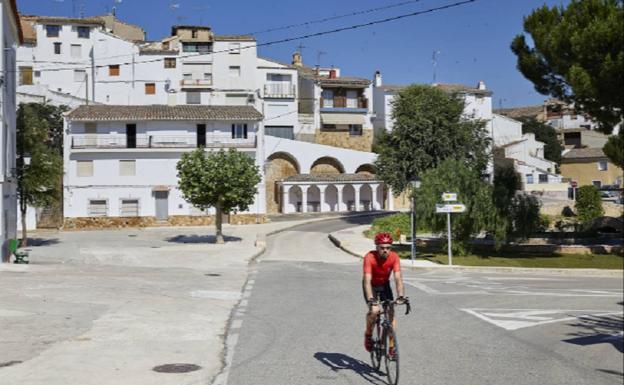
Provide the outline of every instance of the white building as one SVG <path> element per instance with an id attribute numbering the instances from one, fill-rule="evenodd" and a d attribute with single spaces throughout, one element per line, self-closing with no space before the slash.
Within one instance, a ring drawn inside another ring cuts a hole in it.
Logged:
<path id="1" fill-rule="evenodd" d="M 65 222 L 67 227 L 82 227 L 92 225 L 148 225 L 158 220 L 176 224 L 192 223 L 193 217 L 206 215 L 185 202 L 177 186 L 178 181 L 176 167 L 182 153 L 191 151 L 200 146 L 210 150 L 225 148 L 235 148 L 248 154 L 255 159 L 259 167 L 263 165 L 262 115 L 254 108 L 250 106 L 81 106 L 69 113 L 66 120 L 64 147 L 64 202 Z M 255 202 L 247 214 L 261 214 L 265 212 L 264 183 L 260 183 Z M 91 222 L 80 222 L 86 216 Z M 128 222 L 134 216 L 136 221 Z"/>
<path id="2" fill-rule="evenodd" d="M 2 189 L 2 197 L 0 201 L 0 243 L 2 247 L 0 253 L 2 262 L 8 261 L 8 240 L 16 238 L 17 209 L 16 178 L 16 88 L 16 62 L 17 46 L 21 43 L 22 35 L 15 0 L 0 0 L 0 7 L 1 14 L 0 39 L 2 46 L 2 58 L 0 62 L 0 84 L 2 88 L 0 95 L 0 153 L 1 161 L 0 178 Z"/>

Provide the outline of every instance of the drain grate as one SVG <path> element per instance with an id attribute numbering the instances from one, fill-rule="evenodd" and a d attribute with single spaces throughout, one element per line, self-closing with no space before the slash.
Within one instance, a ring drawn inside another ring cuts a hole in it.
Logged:
<path id="1" fill-rule="evenodd" d="M 6 367 L 22 363 L 24 361 L 7 361 L 9 362 L 4 362 L 0 363 L 0 368 L 5 367 Z"/>
<path id="2" fill-rule="evenodd" d="M 194 364 L 180 363 L 173 364 L 167 364 L 156 366 L 152 370 L 159 373 L 186 373 L 199 370 L 202 367 Z"/>
<path id="3" fill-rule="evenodd" d="M 218 273 L 208 273 L 203 275 L 206 275 L 204 276 L 215 277 L 219 277 L 222 275 Z"/>

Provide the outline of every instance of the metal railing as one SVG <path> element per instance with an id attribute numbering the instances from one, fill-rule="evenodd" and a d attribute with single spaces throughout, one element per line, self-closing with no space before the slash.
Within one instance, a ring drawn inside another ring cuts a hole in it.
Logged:
<path id="1" fill-rule="evenodd" d="M 211 86 L 212 84 L 212 79 L 184 79 L 180 81 L 180 85 L 183 86 Z"/>
<path id="2" fill-rule="evenodd" d="M 132 148 L 198 148 L 197 135 L 138 135 L 134 138 L 135 146 L 128 146 L 128 139 L 125 135 L 105 134 L 96 134 L 92 135 L 73 135 L 71 138 L 71 149 L 109 149 Z M 256 142 L 255 134 L 249 133 L 247 138 L 233 138 L 227 134 L 215 134 L 207 133 L 205 137 L 205 144 L 201 145 L 207 148 L 240 147 L 256 147 Z"/>
<path id="3" fill-rule="evenodd" d="M 342 96 L 336 96 L 331 99 L 322 98 L 322 96 L 320 100 L 320 108 L 356 108 L 361 109 L 368 108 L 368 99 L 364 97 L 353 98 L 349 98 Z"/>
<path id="4" fill-rule="evenodd" d="M 278 83 L 274 84 L 264 84 L 264 97 L 296 97 L 296 86 L 293 84 L 289 84 Z"/>

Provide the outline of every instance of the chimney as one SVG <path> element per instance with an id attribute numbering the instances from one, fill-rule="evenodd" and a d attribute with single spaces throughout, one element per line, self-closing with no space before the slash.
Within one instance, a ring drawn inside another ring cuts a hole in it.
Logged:
<path id="1" fill-rule="evenodd" d="M 382 85 L 382 78 L 381 74 L 379 70 L 378 69 L 375 73 L 374 78 L 374 86 L 377 87 L 381 87 Z"/>
<path id="2" fill-rule="evenodd" d="M 302 57 L 300 52 L 294 52 L 292 58 L 292 65 L 300 67 L 303 66 Z"/>
<path id="3" fill-rule="evenodd" d="M 329 78 L 331 79 L 335 79 L 337 77 L 336 74 L 336 70 L 334 69 L 330 69 L 329 74 Z"/>
<path id="4" fill-rule="evenodd" d="M 177 93 L 173 92 L 171 92 L 167 94 L 167 102 L 168 106 L 176 106 L 177 104 Z"/>
<path id="5" fill-rule="evenodd" d="M 477 87 L 477 89 L 481 90 L 485 90 L 486 88 L 484 81 L 479 81 Z"/>

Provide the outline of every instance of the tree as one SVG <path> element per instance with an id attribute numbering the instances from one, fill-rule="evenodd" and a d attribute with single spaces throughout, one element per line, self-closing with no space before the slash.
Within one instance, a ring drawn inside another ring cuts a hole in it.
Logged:
<path id="1" fill-rule="evenodd" d="M 526 117 L 518 119 L 523 123 L 522 128 L 523 133 L 533 133 L 538 141 L 545 143 L 544 150 L 544 158 L 560 165 L 561 159 L 561 155 L 563 148 L 557 137 L 557 133 L 553 127 L 544 123 L 538 121 L 533 117 Z"/>
<path id="2" fill-rule="evenodd" d="M 28 103 L 28 105 L 34 112 L 36 114 L 46 120 L 48 124 L 48 135 L 46 143 L 49 147 L 55 149 L 63 157 L 63 114 L 70 109 L 64 105 L 60 106 L 44 103 Z"/>
<path id="3" fill-rule="evenodd" d="M 516 191 L 521 188 L 521 178 L 515 170 L 513 163 L 509 162 L 495 165 L 494 172 L 492 199 L 493 203 L 501 217 L 505 219 L 506 223 L 507 233 L 511 232 L 513 228 L 512 217 L 512 213 Z"/>
<path id="4" fill-rule="evenodd" d="M 379 154 L 376 163 L 377 175 L 392 187 L 397 195 L 404 191 L 410 182 L 426 170 L 436 167 L 447 158 L 470 161 L 476 170 L 484 170 L 488 160 L 489 139 L 484 122 L 466 119 L 463 115 L 464 101 L 456 95 L 450 95 L 441 90 L 425 85 L 411 85 L 401 91 L 393 102 L 393 118 L 394 124 L 392 132 L 381 136 L 377 149 Z"/>
<path id="5" fill-rule="evenodd" d="M 624 70 L 624 34 L 621 29 L 624 24 L 624 8 L 621 0 L 572 0 L 566 8 L 562 6 L 550 8 L 546 6 L 537 9 L 530 15 L 524 19 L 524 30 L 530 37 L 534 44 L 532 48 L 528 46 L 524 34 L 517 35 L 511 45 L 511 49 L 517 56 L 517 67 L 524 76 L 534 84 L 537 91 L 574 104 L 575 108 L 587 113 L 599 122 L 602 131 L 609 134 L 614 126 L 623 120 L 624 108 Z"/>
<path id="6" fill-rule="evenodd" d="M 62 164 L 62 157 L 55 149 L 50 147 L 49 122 L 50 117 L 42 114 L 35 103 L 19 105 L 17 116 L 17 141 L 16 145 L 18 154 L 16 161 L 17 177 L 17 190 L 22 227 L 22 236 L 21 247 L 27 246 L 27 237 L 26 214 L 28 206 L 43 207 L 59 201 L 61 196 L 63 171 Z M 29 165 L 26 159 L 30 160 Z"/>
<path id="7" fill-rule="evenodd" d="M 178 187 L 182 192 L 184 199 L 200 209 L 204 210 L 210 207 L 214 207 L 216 211 L 215 219 L 217 243 L 224 243 L 222 232 L 222 214 L 234 211 L 245 211 L 254 201 L 254 197 L 257 192 L 257 185 L 261 180 L 259 172 L 259 167 L 254 164 L 253 158 L 234 149 L 228 151 L 208 152 L 201 147 L 193 152 L 183 154 L 181 159 L 177 164 L 179 182 Z"/>
<path id="8" fill-rule="evenodd" d="M 579 188 L 577 196 L 577 200 L 575 206 L 579 220 L 582 222 L 586 222 L 603 215 L 604 211 L 602 206 L 602 202 L 599 189 L 591 185 L 587 185 Z"/>
<path id="9" fill-rule="evenodd" d="M 527 239 L 532 234 L 539 230 L 542 223 L 542 219 L 540 216 L 540 211 L 541 205 L 539 201 L 536 197 L 530 195 L 520 194 L 515 197 L 512 206 L 513 235 L 521 239 Z"/>
<path id="10" fill-rule="evenodd" d="M 466 162 L 453 159 L 448 159 L 441 162 L 437 168 L 426 171 L 422 174 L 421 187 L 416 191 L 417 211 L 417 216 L 424 226 L 437 233 L 446 233 L 446 215 L 436 213 L 436 204 L 441 203 L 441 196 L 443 192 L 456 192 L 458 196 L 458 201 L 466 205 L 466 212 L 452 215 L 452 234 L 454 243 L 453 248 L 455 253 L 464 254 L 469 248 L 469 240 L 483 231 L 494 234 L 498 245 L 505 240 L 506 227 L 505 220 L 499 214 L 492 201 L 492 187 L 481 179 L 479 172 L 468 166 Z"/>
<path id="11" fill-rule="evenodd" d="M 617 166 L 624 169 L 624 128 L 621 127 L 618 135 L 610 136 L 607 142 L 603 148 L 603 151 L 608 158 Z"/>

